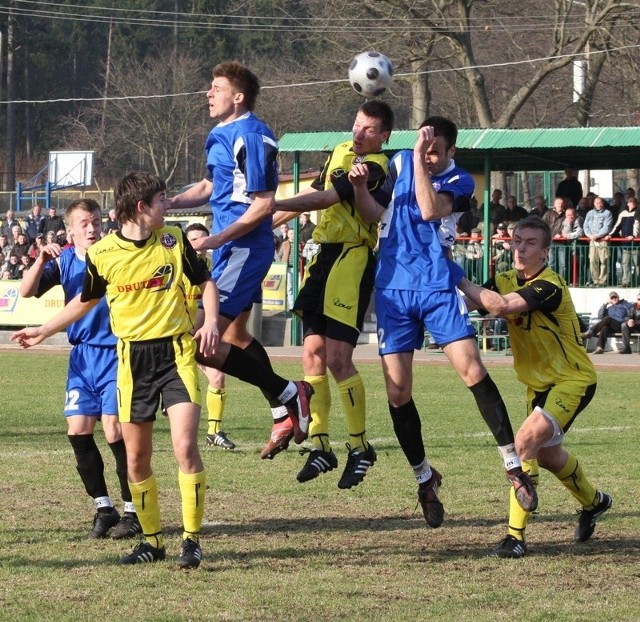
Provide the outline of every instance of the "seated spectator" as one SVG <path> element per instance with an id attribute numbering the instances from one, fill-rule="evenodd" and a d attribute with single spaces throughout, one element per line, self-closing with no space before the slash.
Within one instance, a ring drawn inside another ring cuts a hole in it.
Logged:
<path id="1" fill-rule="evenodd" d="M 56 232 L 54 231 L 47 231 L 45 235 L 45 244 L 49 244 L 56 243 Z"/>
<path id="2" fill-rule="evenodd" d="M 623 347 L 622 354 L 631 354 L 630 337 L 632 333 L 640 333 L 640 293 L 639 293 L 635 304 L 629 306 L 628 312 L 624 322 L 622 323 L 621 328 Z"/>
<path id="3" fill-rule="evenodd" d="M 11 271 L 8 269 L 2 271 L 1 279 L 4 280 L 12 280 Z"/>
<path id="4" fill-rule="evenodd" d="M 8 262 L 6 257 L 5 259 L 4 253 L 0 252 L 0 274 L 6 270 L 7 268 Z"/>
<path id="5" fill-rule="evenodd" d="M 6 234 L 2 233 L 0 233 L 0 250 L 4 255 L 8 257 L 8 254 L 10 250 L 10 246 L 8 238 Z"/>
<path id="6" fill-rule="evenodd" d="M 615 333 L 621 332 L 621 326 L 627 317 L 630 305 L 628 301 L 620 299 L 617 293 L 614 291 L 610 293 L 608 301 L 603 304 L 598 311 L 598 322 L 586 332 L 582 334 L 582 338 L 586 339 L 596 336 L 598 339 L 596 347 L 592 354 L 603 354 L 607 339 Z"/>
<path id="7" fill-rule="evenodd" d="M 529 215 L 535 215 L 541 218 L 544 218 L 544 215 L 547 211 L 547 206 L 544 197 L 541 195 L 535 195 L 534 200 L 534 206 L 530 209 Z"/>
<path id="8" fill-rule="evenodd" d="M 13 252 L 17 254 L 20 258 L 24 255 L 28 256 L 32 246 L 25 233 L 20 232 L 17 237 L 17 241 L 13 247 Z"/>
<path id="9" fill-rule="evenodd" d="M 10 253 L 8 263 L 6 270 L 10 273 L 10 279 L 17 279 L 21 278 L 20 263 L 18 255 L 13 252 Z"/>
<path id="10" fill-rule="evenodd" d="M 43 234 L 37 234 L 35 242 L 30 249 L 29 255 L 34 261 L 40 253 L 42 248 L 45 244 L 44 243 L 44 238 Z"/>
<path id="11" fill-rule="evenodd" d="M 23 255 L 18 259 L 20 259 L 19 268 L 19 278 L 23 278 L 24 272 L 30 268 L 34 260 L 28 255 Z"/>

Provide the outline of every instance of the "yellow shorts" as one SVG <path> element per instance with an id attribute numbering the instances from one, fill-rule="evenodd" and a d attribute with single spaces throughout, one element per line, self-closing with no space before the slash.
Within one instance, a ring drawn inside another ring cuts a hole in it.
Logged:
<path id="1" fill-rule="evenodd" d="M 529 388 L 527 394 L 529 414 L 537 407 L 541 408 L 556 420 L 562 432 L 566 433 L 571 426 L 575 418 L 591 401 L 596 391 L 596 384 L 585 385 L 585 382 L 563 381 L 543 392 L 536 392 Z"/>
<path id="2" fill-rule="evenodd" d="M 155 421 L 160 401 L 165 409 L 179 403 L 189 402 L 201 405 L 198 371 L 195 360 L 196 344 L 191 335 L 184 334 L 179 336 L 139 342 L 118 341 L 118 370 L 117 379 L 118 401 L 118 414 L 121 422 L 142 422 Z"/>

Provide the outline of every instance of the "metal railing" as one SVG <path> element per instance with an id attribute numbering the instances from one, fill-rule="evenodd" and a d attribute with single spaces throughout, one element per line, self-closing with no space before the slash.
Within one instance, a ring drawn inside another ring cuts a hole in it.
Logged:
<path id="1" fill-rule="evenodd" d="M 548 263 L 550 267 L 560 274 L 572 287 L 588 287 L 596 283 L 603 287 L 623 287 L 640 288 L 640 239 L 611 239 L 597 247 L 591 245 L 588 238 L 583 238 L 573 241 L 552 241 Z M 475 283 L 482 284 L 485 279 L 485 256 L 484 239 L 458 238 L 452 249 L 453 259 L 465 270 L 466 278 Z M 489 276 L 510 269 L 512 265 L 511 250 L 502 247 L 507 240 L 492 240 L 488 270 Z M 592 274 L 592 261 L 597 254 L 600 259 L 597 276 Z"/>

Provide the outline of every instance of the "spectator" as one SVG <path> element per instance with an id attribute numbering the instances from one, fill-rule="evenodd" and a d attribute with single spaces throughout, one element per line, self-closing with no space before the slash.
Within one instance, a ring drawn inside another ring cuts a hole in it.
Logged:
<path id="1" fill-rule="evenodd" d="M 3 269 L 1 279 L 4 280 L 10 280 L 12 279 L 11 272 L 8 268 L 4 270 Z"/>
<path id="2" fill-rule="evenodd" d="M 478 207 L 477 199 L 473 195 L 470 200 L 471 207 L 469 211 L 463 212 L 458 221 L 458 235 L 462 237 L 469 237 L 470 233 L 473 228 L 480 228 L 484 226 L 483 215 L 481 211 Z"/>
<path id="3" fill-rule="evenodd" d="M 17 254 L 20 257 L 26 255 L 28 256 L 32 246 L 25 233 L 21 232 L 17 234 L 17 240 L 13 247 L 13 252 Z"/>
<path id="4" fill-rule="evenodd" d="M 116 215 L 116 209 L 110 209 L 108 213 L 108 217 L 103 225 L 102 229 L 102 233 L 105 235 L 120 230 L 120 224 L 117 220 Z"/>
<path id="5" fill-rule="evenodd" d="M 13 227 L 17 226 L 20 227 L 20 223 L 14 217 L 14 211 L 10 208 L 6 213 L 6 220 L 1 232 L 5 234 L 10 241 L 12 236 Z"/>
<path id="6" fill-rule="evenodd" d="M 45 243 L 48 244 L 56 243 L 56 231 L 47 231 L 45 235 Z"/>
<path id="7" fill-rule="evenodd" d="M 583 195 L 583 189 L 581 184 L 577 177 L 578 170 L 573 167 L 567 167 L 565 170 L 565 179 L 558 184 L 555 196 L 562 198 L 567 198 L 571 200 L 573 205 L 576 206 Z"/>
<path id="8" fill-rule="evenodd" d="M 535 215 L 543 219 L 546 212 L 547 212 L 547 208 L 545 200 L 542 195 L 535 195 L 534 200 L 534 205 L 530 212 L 530 215 Z"/>
<path id="9" fill-rule="evenodd" d="M 583 224 L 587 214 L 592 208 L 589 204 L 587 197 L 582 197 L 578 203 L 576 208 L 577 214 L 582 219 Z"/>
<path id="10" fill-rule="evenodd" d="M 286 240 L 288 236 L 289 227 L 287 223 L 284 223 L 280 225 L 279 229 L 280 233 L 278 235 L 280 242 L 280 244 Z"/>
<path id="11" fill-rule="evenodd" d="M 60 230 L 65 230 L 65 225 L 64 221 L 62 217 L 57 215 L 57 211 L 55 206 L 51 206 L 48 211 L 48 215 L 45 219 L 43 227 L 43 232 L 45 235 L 50 231 L 56 233 Z"/>
<path id="12" fill-rule="evenodd" d="M 480 283 L 482 280 L 482 267 L 483 247 L 482 232 L 478 227 L 471 230 L 471 238 L 467 244 L 466 253 L 466 265 L 467 269 L 466 273 L 468 279 L 475 283 Z"/>
<path id="13" fill-rule="evenodd" d="M 594 336 L 598 337 L 596 348 L 594 349 L 593 354 L 602 354 L 606 346 L 606 342 L 609 337 L 615 333 L 621 332 L 622 323 L 626 320 L 631 303 L 625 300 L 621 300 L 616 292 L 612 291 L 609 296 L 609 299 L 599 308 L 597 317 L 599 321 L 592 327 L 582 335 L 585 340 Z"/>
<path id="14" fill-rule="evenodd" d="M 42 233 L 37 234 L 35 242 L 31 247 L 29 255 L 34 261 L 38 257 L 41 251 L 44 246 L 44 237 Z"/>
<path id="15" fill-rule="evenodd" d="M 41 206 L 35 203 L 32 207 L 31 214 L 26 218 L 24 230 L 30 242 L 33 243 L 36 241 L 37 235 L 43 233 L 45 219 L 41 214 Z"/>
<path id="16" fill-rule="evenodd" d="M 620 212 L 611 233 L 606 238 L 607 240 L 613 238 L 621 238 L 627 241 L 622 250 L 622 258 L 621 262 L 622 270 L 622 274 L 621 283 L 622 287 L 631 287 L 632 271 L 635 270 L 636 276 L 638 271 L 638 249 L 630 247 L 631 242 L 634 238 L 634 227 L 636 222 L 637 200 L 635 197 L 630 197 L 627 201 L 627 207 Z"/>
<path id="17" fill-rule="evenodd" d="M 552 243 L 548 257 L 548 264 L 550 268 L 564 277 L 566 265 L 565 256 L 565 249 L 563 245 L 558 245 L 557 241 L 561 239 L 562 235 L 562 228 L 565 210 L 564 205 L 565 199 L 561 197 L 555 197 L 553 204 L 553 208 L 546 211 L 542 220 L 550 227 L 552 238 Z"/>
<path id="18" fill-rule="evenodd" d="M 4 233 L 0 233 L 0 252 L 7 256 L 10 250 L 10 245 L 8 236 Z"/>
<path id="19" fill-rule="evenodd" d="M 571 278 L 571 271 L 567 262 L 572 256 L 575 250 L 572 248 L 574 241 L 584 236 L 583 225 L 583 219 L 577 215 L 577 210 L 573 207 L 568 207 L 565 211 L 561 232 L 561 239 L 566 243 L 561 256 L 560 249 L 556 249 L 558 260 L 558 273 L 567 280 L 573 282 Z"/>
<path id="20" fill-rule="evenodd" d="M 491 196 L 491 200 L 489 204 L 489 218 L 492 229 L 491 233 L 496 230 L 497 224 L 505 220 L 505 207 L 501 203 L 503 192 L 499 189 L 494 189 Z"/>
<path id="21" fill-rule="evenodd" d="M 492 252 L 492 260 L 495 272 L 502 272 L 506 270 L 510 267 L 510 255 L 508 241 L 509 237 L 507 227 L 504 223 L 499 223 L 497 226 L 497 233 L 493 235 L 491 240 Z"/>
<path id="22" fill-rule="evenodd" d="M 9 243 L 12 248 L 18 243 L 18 236 L 23 233 L 20 224 L 13 224 L 10 231 Z"/>
<path id="23" fill-rule="evenodd" d="M 12 251 L 9 256 L 8 264 L 6 269 L 10 275 L 9 279 L 17 279 L 21 278 L 20 263 L 18 255 Z"/>
<path id="24" fill-rule="evenodd" d="M 28 254 L 20 256 L 19 261 L 19 278 L 23 278 L 24 272 L 30 268 L 33 263 L 33 261 L 30 256 Z"/>
<path id="25" fill-rule="evenodd" d="M 4 255 L 4 253 L 0 252 L 0 275 L 7 269 L 8 263 Z"/>
<path id="26" fill-rule="evenodd" d="M 528 212 L 521 206 L 518 207 L 516 197 L 513 195 L 508 195 L 507 200 L 506 207 L 504 213 L 504 222 L 509 223 L 514 223 L 528 216 Z"/>
<path id="27" fill-rule="evenodd" d="M 597 197 L 594 201 L 594 208 L 588 212 L 584 222 L 584 233 L 590 240 L 589 258 L 591 277 L 591 286 L 598 287 L 606 286 L 608 278 L 608 267 L 609 251 L 606 239 L 612 228 L 613 222 L 613 218 L 611 212 L 605 209 L 605 202 L 601 197 Z"/>
<path id="28" fill-rule="evenodd" d="M 286 282 L 287 298 L 287 310 L 292 310 L 294 301 L 293 292 L 293 282 L 295 273 L 293 264 L 294 254 L 294 243 L 295 233 L 292 228 L 287 230 L 287 238 L 282 242 L 280 250 L 280 261 L 287 265 L 287 278 Z"/>
<path id="29" fill-rule="evenodd" d="M 305 212 L 300 215 L 300 228 L 298 234 L 298 238 L 300 246 L 301 252 L 305 245 L 312 237 L 313 230 L 315 229 L 315 224 L 311 221 L 309 212 Z"/>
<path id="30" fill-rule="evenodd" d="M 612 213 L 615 222 L 618 217 L 621 211 L 625 208 L 626 202 L 624 193 L 619 191 L 613 194 L 612 202 L 609 204 L 608 208 Z"/>
<path id="31" fill-rule="evenodd" d="M 620 354 L 631 354 L 630 339 L 631 333 L 640 333 L 640 292 L 637 296 L 636 303 L 629 306 L 627 314 L 624 321 L 621 326 L 622 339 L 623 343 L 623 348 Z"/>

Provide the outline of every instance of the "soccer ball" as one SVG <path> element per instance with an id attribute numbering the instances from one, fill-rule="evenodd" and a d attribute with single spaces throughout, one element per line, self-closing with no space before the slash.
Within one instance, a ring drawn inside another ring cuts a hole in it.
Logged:
<path id="1" fill-rule="evenodd" d="M 377 97 L 384 93 L 391 85 L 393 81 L 393 66 L 391 62 L 387 57 L 380 53 L 375 51 L 369 51 L 356 55 L 350 63 L 348 74 L 350 83 L 356 92 L 366 97 Z"/>

